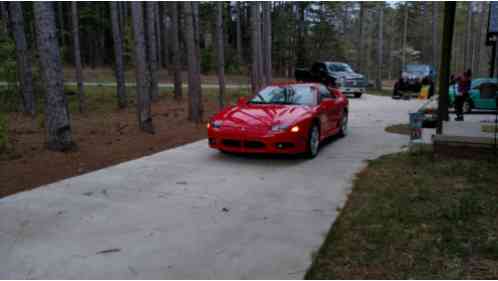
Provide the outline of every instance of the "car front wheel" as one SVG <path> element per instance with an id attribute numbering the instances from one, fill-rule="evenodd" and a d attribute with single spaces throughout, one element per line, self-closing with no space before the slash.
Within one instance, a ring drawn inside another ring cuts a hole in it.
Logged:
<path id="1" fill-rule="evenodd" d="M 348 125 L 348 112 L 346 111 L 344 111 L 340 122 L 340 129 L 338 135 L 341 137 L 343 137 L 347 135 Z"/>
<path id="2" fill-rule="evenodd" d="M 310 130 L 308 140 L 307 151 L 306 156 L 309 158 L 314 158 L 318 154 L 320 141 L 320 133 L 319 126 L 315 124 L 314 124 Z"/>

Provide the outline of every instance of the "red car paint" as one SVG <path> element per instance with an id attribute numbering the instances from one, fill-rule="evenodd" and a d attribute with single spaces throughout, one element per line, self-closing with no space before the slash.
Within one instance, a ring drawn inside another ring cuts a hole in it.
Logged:
<path id="1" fill-rule="evenodd" d="M 254 104 L 243 101 L 234 106 L 228 107 L 212 117 L 208 125 L 209 147 L 223 151 L 241 153 L 261 153 L 294 154 L 306 152 L 308 148 L 308 138 L 311 127 L 314 122 L 318 122 L 320 126 L 320 141 L 339 132 L 343 114 L 347 114 L 348 108 L 348 100 L 338 89 L 328 89 L 321 85 L 313 83 L 287 83 L 285 84 L 276 84 L 277 86 L 308 85 L 313 88 L 312 94 L 316 95 L 316 105 Z M 330 98 L 320 98 L 318 87 L 330 94 Z M 272 127 L 278 125 L 287 128 L 280 131 L 273 131 Z M 295 126 L 299 127 L 298 133 L 290 130 Z M 213 124 L 218 124 L 217 129 Z"/>

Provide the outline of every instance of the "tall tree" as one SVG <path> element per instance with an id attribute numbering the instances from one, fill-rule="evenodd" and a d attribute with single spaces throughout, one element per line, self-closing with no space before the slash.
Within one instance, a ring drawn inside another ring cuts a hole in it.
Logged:
<path id="1" fill-rule="evenodd" d="M 219 96 L 218 100 L 220 109 L 224 107 L 225 83 L 225 72 L 224 70 L 225 66 L 224 49 L 223 26 L 223 2 L 216 2 L 216 34 L 217 66 L 217 71 L 219 83 Z"/>
<path id="2" fill-rule="evenodd" d="M 59 29 L 61 44 L 62 48 L 66 46 L 65 41 L 64 22 L 64 2 L 60 1 L 58 1 L 57 4 L 57 8 L 59 25 Z"/>
<path id="3" fill-rule="evenodd" d="M 268 85 L 272 83 L 272 35 L 271 16 L 272 2 L 263 2 L 263 56 L 263 60 L 265 79 L 265 84 Z"/>
<path id="4" fill-rule="evenodd" d="M 158 69 L 160 69 L 163 64 L 163 51 L 162 53 L 163 48 L 162 44 L 163 38 L 162 34 L 166 34 L 166 30 L 162 30 L 161 26 L 162 26 L 162 18 L 163 12 L 162 14 L 162 9 L 160 9 L 159 4 L 158 2 L 153 2 L 154 17 L 155 29 L 156 44 L 157 56 Z"/>
<path id="5" fill-rule="evenodd" d="M 177 100 L 182 99 L 182 88 L 181 65 L 181 58 L 179 48 L 179 39 L 180 41 L 179 32 L 179 15 L 178 10 L 179 6 L 178 2 L 171 2 L 170 6 L 171 12 L 171 42 L 172 62 L 172 66 L 174 81 L 174 95 Z"/>
<path id="6" fill-rule="evenodd" d="M 449 98 L 448 93 L 450 72 L 451 54 L 453 35 L 455 18 L 456 2 L 445 2 L 444 5 L 443 33 L 441 49 L 440 74 L 439 79 L 439 84 L 438 115 L 438 124 L 437 133 L 441 135 L 443 121 L 449 121 L 449 116 L 448 112 Z"/>
<path id="7" fill-rule="evenodd" d="M 298 36 L 296 44 L 296 55 L 297 65 L 301 67 L 306 67 L 307 61 L 305 42 L 306 40 L 306 20 L 305 13 L 308 3 L 304 2 L 297 2 L 298 8 L 297 6 L 298 14 Z M 259 13 L 259 6 L 257 10 Z M 258 18 L 255 19 L 258 20 Z"/>
<path id="8" fill-rule="evenodd" d="M 0 1 L 0 14 L 2 21 L 2 28 L 3 33 L 7 34 L 8 33 L 9 17 L 7 6 L 8 5 L 7 2 L 2 1 L 1 3 Z"/>
<path id="9" fill-rule="evenodd" d="M 35 100 L 33 86 L 32 66 L 27 44 L 24 23 L 24 17 L 22 7 L 22 2 L 9 2 L 9 7 L 10 7 L 12 34 L 13 34 L 16 47 L 17 70 L 22 96 L 22 107 L 25 113 L 35 116 Z"/>
<path id="10" fill-rule="evenodd" d="M 242 43 L 241 20 L 242 16 L 241 2 L 236 2 L 236 45 L 237 61 L 240 65 L 241 64 L 243 63 L 242 44 Z"/>
<path id="11" fill-rule="evenodd" d="M 260 58 L 260 38 L 259 34 L 261 30 L 260 22 L 258 17 L 259 13 L 259 3 L 253 1 L 250 5 L 250 15 L 251 37 L 251 55 L 251 85 L 253 94 L 254 94 L 261 89 L 261 85 Z"/>
<path id="12" fill-rule="evenodd" d="M 190 2 L 183 2 L 183 8 L 185 24 L 185 29 L 184 34 L 187 54 L 188 76 L 188 80 L 189 120 L 199 123 L 202 122 L 203 109 L 200 74 L 200 66 L 198 52 L 198 42 L 196 38 L 195 24 L 196 20 L 194 14 L 194 3 Z"/>
<path id="13" fill-rule="evenodd" d="M 127 105 L 126 87 L 125 83 L 124 66 L 124 61 L 122 31 L 120 27 L 120 20 L 118 16 L 118 7 L 121 3 L 113 1 L 110 4 L 112 32 L 114 44 L 115 66 L 114 65 L 116 84 L 117 82 L 117 92 L 118 108 L 125 108 Z"/>
<path id="14" fill-rule="evenodd" d="M 79 111 L 84 113 L 85 109 L 85 98 L 83 82 L 83 77 L 81 57 L 80 46 L 79 22 L 78 13 L 78 2 L 74 1 L 76 2 L 71 2 L 72 25 L 73 47 L 73 51 L 75 66 L 77 86 L 78 90 L 79 106 Z"/>
<path id="15" fill-rule="evenodd" d="M 153 100 L 157 100 L 159 96 L 158 77 L 158 65 L 157 46 L 157 39 L 155 30 L 156 26 L 155 7 L 155 2 L 145 2 L 146 12 L 147 34 L 147 48 L 148 52 L 147 56 L 150 76 L 149 87 L 150 95 Z"/>
<path id="16" fill-rule="evenodd" d="M 146 50 L 144 22 L 142 2 L 131 2 L 132 23 L 134 39 L 134 53 L 136 77 L 137 103 L 137 116 L 140 129 L 148 133 L 154 134 L 154 129 L 151 112 L 151 98 L 147 78 L 148 66 L 147 68 Z"/>
<path id="17" fill-rule="evenodd" d="M 479 8 L 479 23 L 477 27 L 478 28 L 477 32 L 477 39 L 475 40 L 474 55 L 474 60 L 473 58 L 474 64 L 473 69 L 480 75 L 481 44 L 483 44 L 482 35 L 482 27 L 485 26 L 485 21 L 486 19 L 484 11 L 485 9 L 485 5 L 482 1 L 478 6 Z"/>
<path id="18" fill-rule="evenodd" d="M 463 41 L 464 46 L 463 57 L 464 68 L 465 70 L 471 67 L 470 61 L 471 55 L 470 55 L 472 51 L 471 52 L 472 32 L 472 2 L 468 2 L 466 6 L 467 8 L 467 12 L 465 29 Z"/>
<path id="19" fill-rule="evenodd" d="M 437 35 L 438 33 L 438 7 L 439 3 L 437 2 L 432 2 L 432 65 L 437 68 L 437 59 L 438 39 Z"/>
<path id="20" fill-rule="evenodd" d="M 383 55 L 383 35 L 384 31 L 383 28 L 384 8 L 384 4 L 385 3 L 381 2 L 378 7 L 378 37 L 377 56 L 378 54 L 377 63 L 377 72 L 376 87 L 378 90 L 382 90 L 382 77 Z"/>
<path id="21" fill-rule="evenodd" d="M 402 62 L 401 66 L 404 68 L 406 65 L 406 52 L 407 46 L 408 26 L 408 9 L 409 11 L 408 3 L 405 3 L 403 11 L 403 29 L 402 56 Z"/>
<path id="22" fill-rule="evenodd" d="M 36 26 L 36 34 L 41 74 L 44 83 L 46 99 L 45 116 L 45 122 L 48 133 L 48 149 L 58 151 L 65 151 L 74 147 L 71 131 L 69 111 L 63 88 L 63 76 L 62 65 L 55 21 L 53 2 L 34 2 L 34 14 Z"/>
<path id="23" fill-rule="evenodd" d="M 360 1 L 359 18 L 359 37 L 358 52 L 357 65 L 359 73 L 364 71 L 363 67 L 364 65 L 364 38 L 365 36 L 364 31 L 365 11 L 365 7 L 366 3 L 362 1 L 361 3 Z"/>
<path id="24" fill-rule="evenodd" d="M 171 45 L 169 40 L 167 39 L 172 37 L 168 19 L 168 7 L 176 5 L 177 4 L 170 2 L 167 6 L 164 2 L 160 2 L 160 7 L 162 10 L 161 27 L 162 31 L 158 36 L 161 38 L 162 42 L 162 48 L 163 49 L 159 48 L 159 52 L 163 51 L 162 52 L 162 57 L 163 59 L 161 63 L 164 68 L 168 68 L 170 63 L 170 51 Z"/>

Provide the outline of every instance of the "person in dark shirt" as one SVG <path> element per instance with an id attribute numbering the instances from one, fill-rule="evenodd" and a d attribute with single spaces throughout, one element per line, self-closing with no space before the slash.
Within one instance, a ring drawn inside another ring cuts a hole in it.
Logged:
<path id="1" fill-rule="evenodd" d="M 469 97 L 469 93 L 471 85 L 471 80 L 472 74 L 470 69 L 466 71 L 461 75 L 455 79 L 457 85 L 455 93 L 455 110 L 457 117 L 456 115 L 455 121 L 462 121 L 464 120 L 463 111 L 463 107 L 465 100 Z"/>

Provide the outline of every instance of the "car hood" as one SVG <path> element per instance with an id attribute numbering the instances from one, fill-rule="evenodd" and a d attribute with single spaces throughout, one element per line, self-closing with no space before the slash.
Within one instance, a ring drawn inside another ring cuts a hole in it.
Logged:
<path id="1" fill-rule="evenodd" d="M 253 129 L 269 129 L 275 125 L 290 126 L 312 111 L 311 107 L 302 105 L 272 105 L 250 104 L 244 105 L 237 105 L 217 115 L 214 119 L 223 121 L 223 127 L 243 127 Z"/>

